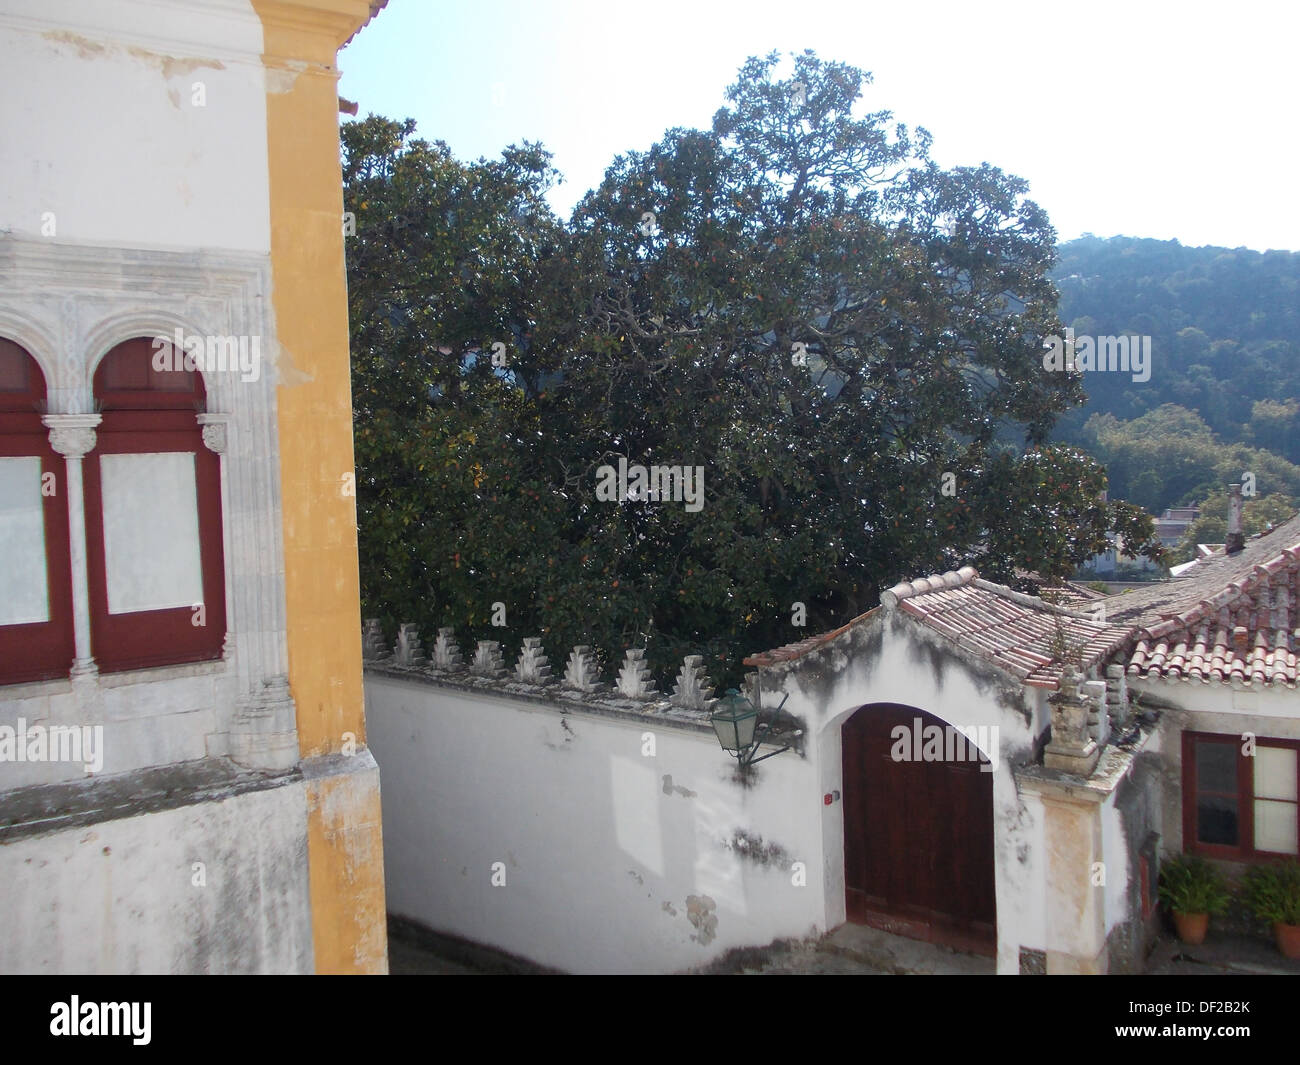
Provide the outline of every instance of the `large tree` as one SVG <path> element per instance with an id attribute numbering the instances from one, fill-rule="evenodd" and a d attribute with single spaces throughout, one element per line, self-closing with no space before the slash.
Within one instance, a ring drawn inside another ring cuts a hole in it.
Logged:
<path id="1" fill-rule="evenodd" d="M 783 80 L 776 54 L 747 62 L 708 131 L 674 129 L 650 149 L 621 156 L 563 226 L 542 205 L 550 164 L 538 147 L 508 151 L 500 163 L 456 164 L 444 148 L 410 140 L 411 128 L 373 119 L 344 128 L 346 197 L 359 225 L 351 259 L 363 582 L 368 609 L 507 642 L 541 631 L 553 656 L 582 641 L 612 652 L 636 640 L 663 671 L 694 650 L 708 653 L 715 679 L 733 679 L 744 652 L 801 638 L 871 607 L 895 580 L 974 562 L 989 577 L 1010 580 L 1019 568 L 1058 578 L 1104 546 L 1107 528 L 1121 528 L 1128 543 L 1150 545 L 1151 525 L 1131 507 L 1099 504 L 1104 472 L 1082 453 L 1046 443 L 1056 416 L 1083 398 L 1077 377 L 1043 369 L 1043 337 L 1061 333 L 1050 270 L 1055 234 L 1021 181 L 989 165 L 945 170 L 928 158 L 929 135 L 859 106 L 869 74 L 803 53 Z M 597 490 L 619 462 L 702 470 L 703 505 L 645 497 L 610 503 Z"/>

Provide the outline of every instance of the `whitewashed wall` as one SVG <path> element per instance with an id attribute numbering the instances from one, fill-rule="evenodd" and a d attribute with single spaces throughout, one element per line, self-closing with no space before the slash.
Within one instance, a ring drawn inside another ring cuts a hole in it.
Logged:
<path id="1" fill-rule="evenodd" d="M 734 762 L 711 735 L 628 716 L 561 710 L 542 701 L 462 690 L 427 680 L 397 677 L 370 669 L 365 678 L 368 741 L 382 772 L 385 867 L 388 910 L 438 930 L 496 947 L 544 965 L 578 973 L 672 972 L 700 965 L 733 947 L 764 945 L 777 938 L 806 936 L 826 929 L 820 878 L 823 810 L 817 772 L 793 751 L 756 765 L 753 789 L 736 784 Z M 764 841 L 764 853 L 746 855 L 737 835 Z M 807 886 L 794 886 L 793 862 L 807 867 Z M 492 886 L 494 862 L 505 875 L 505 886 Z M 648 733 L 654 740 L 654 755 L 646 755 Z"/>
<path id="2" fill-rule="evenodd" d="M 0 84 L 7 102 L 0 113 L 0 234 L 68 242 L 162 248 L 200 247 L 269 252 L 269 203 L 262 27 L 248 0 L 210 0 L 202 4 L 115 0 L 5 0 L 0 3 Z M 196 106 L 199 81 L 206 97 Z"/>
<path id="3" fill-rule="evenodd" d="M 0 926 L 0 974 L 311 973 L 314 967 L 308 892 L 306 798 L 300 778 L 279 786 L 157 811 L 1 841 L 0 876 L 6 909 L 13 917 Z"/>
<path id="4" fill-rule="evenodd" d="M 1033 753 L 1051 723 L 1046 690 L 1027 687 L 896 611 L 882 609 L 794 660 L 759 669 L 763 706 L 778 704 L 804 724 L 804 755 L 786 753 L 759 764 L 755 787 L 743 789 L 711 734 L 626 710 L 615 712 L 572 693 L 561 696 L 507 680 L 489 681 L 372 657 L 365 678 L 369 743 L 384 774 L 384 840 L 389 911 L 402 917 L 554 967 L 577 972 L 668 972 L 700 964 L 727 949 L 826 932 L 845 922 L 844 803 L 821 798 L 844 790 L 840 729 L 858 708 L 884 702 L 918 708 L 958 728 L 996 728 L 993 781 L 997 970 L 1011 975 L 1041 954 L 1049 971 L 1104 971 L 1110 933 L 1131 920 L 1132 848 L 1118 790 L 1134 768 L 1134 753 L 1113 752 L 1104 773 L 1088 782 L 1042 767 Z M 737 840 L 762 837 L 761 854 L 740 852 Z M 1105 885 L 1089 882 L 1096 861 L 1106 865 Z M 794 862 L 803 862 L 807 886 L 793 884 Z M 506 883 L 493 885 L 494 867 Z M 705 913 L 717 918 L 702 930 Z"/>
<path id="5" fill-rule="evenodd" d="M 1034 739 L 1049 724 L 1041 692 L 1026 690 L 905 617 L 882 610 L 829 643 L 787 665 L 762 669 L 765 704 L 789 695 L 786 709 L 807 722 L 812 741 L 808 755 L 819 768 L 820 792 L 844 791 L 840 729 L 856 709 L 870 703 L 892 703 L 919 708 L 954 726 L 997 726 L 1000 747 L 993 777 L 995 872 L 999 972 L 1018 972 L 1020 946 L 1039 949 L 1046 937 L 1041 803 L 1019 795 L 1013 767 L 1029 759 Z M 823 819 L 824 905 L 830 928 L 845 921 L 844 822 L 842 802 L 827 808 Z"/>

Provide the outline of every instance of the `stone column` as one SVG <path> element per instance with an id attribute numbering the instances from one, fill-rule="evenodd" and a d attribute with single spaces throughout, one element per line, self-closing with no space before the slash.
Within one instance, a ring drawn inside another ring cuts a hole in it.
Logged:
<path id="1" fill-rule="evenodd" d="M 196 418 L 201 427 L 204 446 L 219 457 L 221 506 L 223 535 L 224 583 L 226 626 L 223 643 L 223 657 L 229 662 L 233 657 L 237 646 L 231 623 L 235 608 L 234 579 L 234 551 L 227 531 L 233 526 L 231 511 L 228 468 L 225 456 L 228 445 L 228 423 L 231 415 L 220 413 L 199 413 Z"/>
<path id="2" fill-rule="evenodd" d="M 97 440 L 96 428 L 102 420 L 101 414 L 53 414 L 43 416 L 42 420 L 48 429 L 51 447 L 65 459 L 73 604 L 75 655 L 70 674 L 73 680 L 94 678 L 99 672 L 92 656 L 82 458 L 95 448 Z"/>
<path id="3" fill-rule="evenodd" d="M 1041 766 L 1029 766 L 1016 770 L 1016 788 L 1031 810 L 1036 804 L 1041 811 L 1042 851 L 1038 859 L 1042 872 L 1042 941 L 1021 944 L 1021 956 L 1040 954 L 1045 974 L 1105 974 L 1109 967 L 1106 903 L 1106 878 L 1126 875 L 1121 840 L 1110 839 L 1111 854 L 1101 825 L 1117 782 L 1110 779 L 1082 781 Z"/>

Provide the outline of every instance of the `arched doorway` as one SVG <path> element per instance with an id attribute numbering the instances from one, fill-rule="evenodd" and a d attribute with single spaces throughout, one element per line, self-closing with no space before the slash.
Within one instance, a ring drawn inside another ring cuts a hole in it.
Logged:
<path id="1" fill-rule="evenodd" d="M 935 737 L 925 729 L 936 726 L 945 737 L 954 736 L 950 726 L 922 710 L 893 704 L 873 704 L 858 709 L 842 726 L 846 907 L 849 921 L 965 950 L 993 955 L 996 949 L 996 905 L 994 881 L 993 776 L 986 758 L 960 737 L 944 746 L 944 755 L 935 760 L 933 746 L 924 746 L 912 736 Z"/>

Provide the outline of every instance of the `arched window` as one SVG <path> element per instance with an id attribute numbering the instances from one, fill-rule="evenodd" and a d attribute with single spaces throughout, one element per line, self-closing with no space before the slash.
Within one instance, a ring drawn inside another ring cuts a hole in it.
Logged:
<path id="1" fill-rule="evenodd" d="M 35 360 L 18 344 L 0 337 L 0 685 L 68 676 L 75 652 L 73 622 L 67 491 L 62 457 L 52 450 L 42 418 L 46 395 L 44 376 Z"/>
<path id="2" fill-rule="evenodd" d="M 155 342 L 147 337 L 119 343 L 101 362 L 94 377 L 94 393 L 102 415 L 96 446 L 85 463 L 86 529 L 92 645 L 97 666 L 104 672 L 219 658 L 226 630 L 219 456 L 206 449 L 196 415 L 204 410 L 205 394 L 200 373 L 154 368 Z"/>

